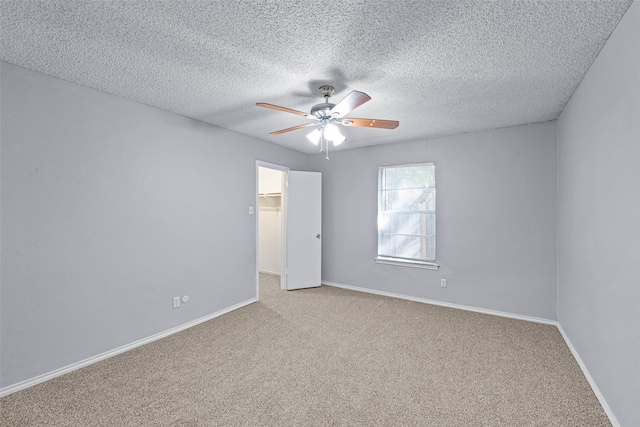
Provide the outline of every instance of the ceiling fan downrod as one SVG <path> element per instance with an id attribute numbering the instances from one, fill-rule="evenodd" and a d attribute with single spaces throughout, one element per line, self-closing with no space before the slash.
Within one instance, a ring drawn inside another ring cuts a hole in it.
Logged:
<path id="1" fill-rule="evenodd" d="M 335 90 L 333 86 L 329 85 L 320 86 L 319 90 L 321 94 L 325 99 L 324 103 L 317 104 L 312 107 L 310 113 L 314 116 L 321 120 L 326 119 L 331 117 L 331 109 L 336 105 L 329 102 L 329 99 L 333 94 Z"/>

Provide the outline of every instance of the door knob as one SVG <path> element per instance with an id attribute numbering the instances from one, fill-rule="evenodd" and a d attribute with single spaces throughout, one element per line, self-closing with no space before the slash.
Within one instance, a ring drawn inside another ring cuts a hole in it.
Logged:
<path id="1" fill-rule="evenodd" d="M 316 238 L 320 239 L 321 235 L 320 234 L 316 234 Z"/>

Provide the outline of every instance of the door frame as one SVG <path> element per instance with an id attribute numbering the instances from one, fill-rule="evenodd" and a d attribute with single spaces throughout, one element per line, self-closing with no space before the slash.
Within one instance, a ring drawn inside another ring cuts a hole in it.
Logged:
<path id="1" fill-rule="evenodd" d="M 255 231 L 256 261 L 255 265 L 256 272 L 255 276 L 256 284 L 256 300 L 259 300 L 259 168 L 261 167 L 269 169 L 278 170 L 283 172 L 283 179 L 281 187 L 281 253 L 280 286 L 281 290 L 286 290 L 286 270 L 287 248 L 287 215 L 288 211 L 287 188 L 287 182 L 289 167 L 256 159 L 255 170 Z"/>

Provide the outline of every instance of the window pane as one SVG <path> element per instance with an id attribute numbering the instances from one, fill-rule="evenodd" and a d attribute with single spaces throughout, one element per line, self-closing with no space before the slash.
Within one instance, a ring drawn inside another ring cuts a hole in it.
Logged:
<path id="1" fill-rule="evenodd" d="M 383 211 L 426 211 L 435 212 L 435 188 L 415 188 L 411 189 L 401 189 L 383 190 L 383 194 L 384 200 L 382 208 Z"/>
<path id="2" fill-rule="evenodd" d="M 435 260 L 435 237 L 406 236 L 400 235 L 382 235 L 380 241 L 380 256 L 384 256 L 407 259 L 420 260 Z"/>
<path id="3" fill-rule="evenodd" d="M 435 214 L 431 213 L 382 213 L 379 222 L 379 232 L 387 234 L 422 235 L 435 235 Z"/>
<path id="4" fill-rule="evenodd" d="M 416 187 L 435 187 L 435 166 L 431 164 L 432 165 L 422 165 L 393 167 L 385 168 L 385 181 L 382 186 L 387 189 L 411 188 Z"/>

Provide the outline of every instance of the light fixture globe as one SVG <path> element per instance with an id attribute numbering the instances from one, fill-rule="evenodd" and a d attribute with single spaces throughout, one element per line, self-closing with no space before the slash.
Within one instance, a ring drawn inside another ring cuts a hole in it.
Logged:
<path id="1" fill-rule="evenodd" d="M 336 124 L 330 121 L 324 128 L 324 137 L 333 142 L 334 146 L 341 144 L 346 139 L 341 133 L 338 128 Z"/>
<path id="2" fill-rule="evenodd" d="M 322 136 L 322 132 L 318 127 L 311 132 L 307 135 L 308 140 L 315 145 L 318 145 L 319 141 Z"/>
<path id="3" fill-rule="evenodd" d="M 332 140 L 334 146 L 337 146 L 341 144 L 346 141 L 346 137 L 339 132 L 338 131 L 338 136 Z"/>

